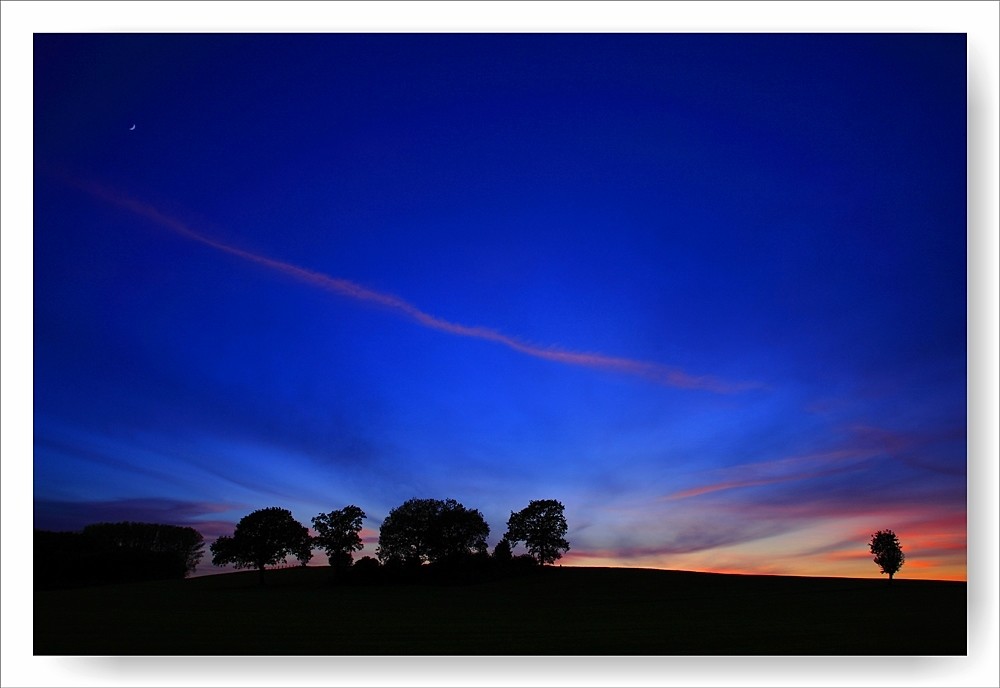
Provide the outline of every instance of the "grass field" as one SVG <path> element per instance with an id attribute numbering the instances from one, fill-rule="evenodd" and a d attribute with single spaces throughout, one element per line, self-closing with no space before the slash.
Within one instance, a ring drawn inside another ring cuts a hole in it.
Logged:
<path id="1" fill-rule="evenodd" d="M 328 586 L 328 568 L 269 570 L 267 587 L 258 586 L 255 572 L 242 572 L 186 580 L 34 592 L 34 653 L 40 655 L 463 655 L 966 655 L 966 584 L 960 582 L 860 579 L 728 575 L 659 570 L 553 567 L 529 575 L 462 586 L 422 585 Z"/>

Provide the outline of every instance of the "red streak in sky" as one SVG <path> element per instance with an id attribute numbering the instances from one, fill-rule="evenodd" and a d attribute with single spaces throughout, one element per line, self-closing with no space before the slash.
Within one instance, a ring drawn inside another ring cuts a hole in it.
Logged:
<path id="1" fill-rule="evenodd" d="M 337 278 L 252 252 L 218 241 L 193 230 L 180 221 L 162 213 L 158 209 L 97 184 L 73 181 L 73 185 L 95 196 L 131 211 L 179 235 L 226 253 L 270 269 L 310 285 L 342 296 L 388 308 L 428 328 L 458 336 L 491 341 L 526 355 L 563 364 L 610 371 L 640 377 L 665 386 L 687 389 L 697 389 L 720 393 L 733 393 L 760 386 L 753 383 L 729 383 L 710 376 L 694 376 L 675 368 L 656 363 L 594 353 L 580 352 L 554 347 L 542 347 L 531 344 L 489 328 L 455 323 L 427 313 L 399 297 L 370 289 L 345 279 Z"/>

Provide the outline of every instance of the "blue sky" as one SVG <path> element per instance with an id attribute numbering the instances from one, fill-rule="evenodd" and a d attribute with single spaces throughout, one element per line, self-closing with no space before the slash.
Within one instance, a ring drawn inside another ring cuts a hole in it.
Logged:
<path id="1" fill-rule="evenodd" d="M 211 541 L 253 508 L 284 505 L 301 521 L 353 502 L 366 511 L 367 554 L 389 509 L 412 497 L 454 498 L 486 515 L 494 544 L 509 514 L 532 499 L 557 498 L 567 506 L 571 563 L 823 575 L 879 575 L 865 547 L 871 531 L 891 527 L 902 537 L 910 577 L 966 578 L 966 48 L 964 35 L 36 35 L 34 43 L 34 515 L 36 527 L 68 529 L 98 520 L 149 520 L 195 526 Z"/>

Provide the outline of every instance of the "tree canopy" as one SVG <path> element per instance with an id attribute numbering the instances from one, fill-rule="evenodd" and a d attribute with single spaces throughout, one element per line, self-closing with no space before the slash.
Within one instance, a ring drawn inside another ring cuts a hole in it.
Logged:
<path id="1" fill-rule="evenodd" d="M 376 554 L 385 571 L 369 556 L 363 568 L 380 580 L 451 576 L 450 581 L 495 570 L 507 574 L 555 562 L 570 547 L 565 538 L 567 528 L 563 505 L 555 500 L 536 500 L 518 512 L 511 512 L 507 531 L 490 556 L 486 548 L 490 529 L 482 513 L 451 499 L 413 499 L 393 508 L 382 522 Z M 121 522 L 92 524 L 75 533 L 35 532 L 36 585 L 43 587 L 87 585 L 100 580 L 134 581 L 184 576 L 194 571 L 203 555 L 204 539 L 194 528 L 146 523 Z M 286 509 L 274 506 L 256 510 L 239 519 L 232 534 L 219 537 L 210 546 L 213 565 L 256 569 L 262 573 L 268 567 L 286 563 L 291 555 L 305 567 L 313 557 L 313 548 L 324 549 L 337 576 L 353 566 L 353 553 L 365 549 L 360 534 L 366 513 L 354 504 L 312 517 L 315 536 Z M 514 556 L 512 550 L 522 541 L 529 553 Z M 73 574 L 58 573 L 68 568 L 59 562 L 72 561 Z M 359 581 L 357 576 L 344 575 L 344 582 Z M 421 569 L 420 564 L 434 564 Z"/>
<path id="2" fill-rule="evenodd" d="M 126 521 L 126 522 L 92 524 L 83 528 L 83 535 L 101 546 L 135 556 L 154 556 L 161 560 L 162 573 L 171 577 L 184 577 L 193 572 L 203 555 L 204 540 L 201 534 L 191 527 Z"/>
<path id="3" fill-rule="evenodd" d="M 875 555 L 873 560 L 880 568 L 880 573 L 888 574 L 890 582 L 906 560 L 898 538 L 892 530 L 880 530 L 873 534 L 870 543 L 870 552 Z"/>
<path id="4" fill-rule="evenodd" d="M 529 553 L 537 559 L 540 564 L 551 564 L 561 557 L 563 553 L 571 548 L 565 537 L 567 530 L 567 524 L 564 514 L 564 505 L 556 500 L 532 500 L 527 507 L 518 512 L 512 512 L 508 524 L 508 530 L 504 538 L 513 546 L 523 541 Z"/>
<path id="5" fill-rule="evenodd" d="M 34 584 L 40 588 L 74 587 L 97 584 L 183 578 L 194 571 L 203 554 L 203 536 L 192 527 L 140 522 L 93 523 L 76 532 L 34 531 Z"/>
<path id="6" fill-rule="evenodd" d="M 390 511 L 380 529 L 378 556 L 384 563 L 398 563 L 414 565 L 426 562 L 436 562 L 476 553 L 485 553 L 489 527 L 479 510 L 468 509 L 454 499 L 411 499 Z"/>
<path id="7" fill-rule="evenodd" d="M 503 563 L 508 563 L 513 559 L 511 546 L 507 539 L 502 538 L 494 548 L 492 556 L 495 561 Z"/>
<path id="8" fill-rule="evenodd" d="M 363 549 L 363 543 L 359 534 L 363 526 L 363 520 L 366 516 L 365 511 L 354 505 L 349 505 L 342 509 L 320 514 L 312 518 L 313 529 L 318 533 L 313 540 L 315 546 L 323 550 L 327 553 L 330 565 L 334 567 L 350 565 L 352 558 L 352 552 Z"/>
<path id="9" fill-rule="evenodd" d="M 231 565 L 237 568 L 255 568 L 262 572 L 266 566 L 284 563 L 289 555 L 294 555 L 301 561 L 311 558 L 311 540 L 307 528 L 297 521 L 288 510 L 278 507 L 270 507 L 252 512 L 238 522 L 233 536 L 221 536 L 210 547 L 213 557 L 213 564 L 218 566 Z"/>

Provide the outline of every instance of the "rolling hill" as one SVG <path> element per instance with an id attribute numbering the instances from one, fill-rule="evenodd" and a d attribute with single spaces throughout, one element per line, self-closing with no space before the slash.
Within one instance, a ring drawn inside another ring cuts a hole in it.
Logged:
<path id="1" fill-rule="evenodd" d="M 966 584 L 962 582 L 774 576 L 739 575 L 641 569 L 549 567 L 531 574 L 464 585 L 419 584 L 331 585 L 329 568 L 311 567 L 268 571 L 264 587 L 252 571 L 182 580 L 34 592 L 34 654 L 43 655 L 775 655 L 966 655 Z"/>

